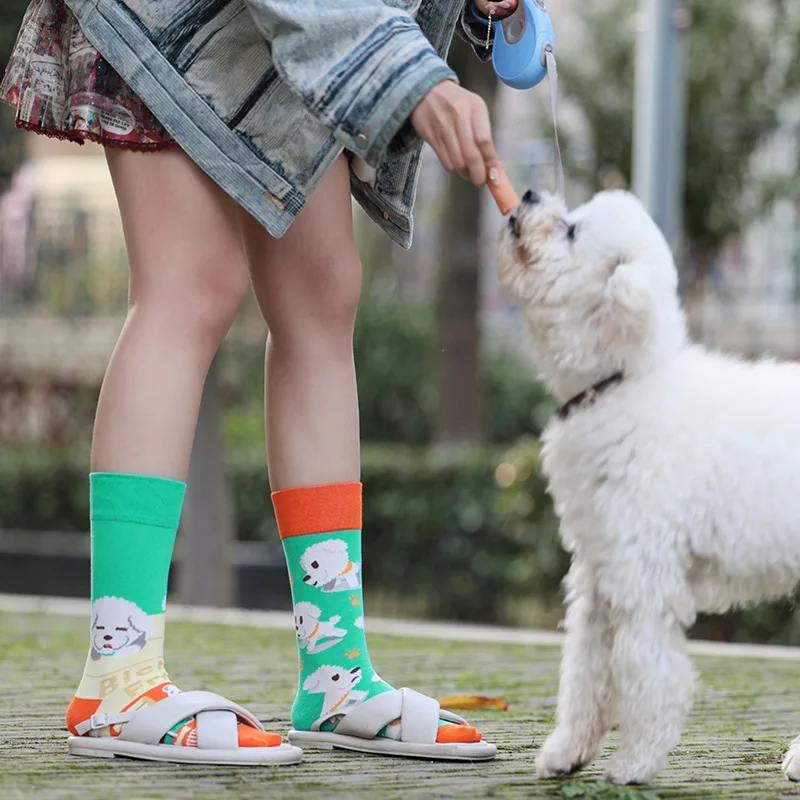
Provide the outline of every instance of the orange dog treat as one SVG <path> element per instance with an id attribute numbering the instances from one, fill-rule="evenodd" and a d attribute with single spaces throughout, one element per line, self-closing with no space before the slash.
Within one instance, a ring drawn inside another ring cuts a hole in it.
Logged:
<path id="1" fill-rule="evenodd" d="M 503 215 L 506 215 L 521 203 L 502 165 L 498 162 L 490 167 L 488 175 L 488 186 L 493 197 Z"/>

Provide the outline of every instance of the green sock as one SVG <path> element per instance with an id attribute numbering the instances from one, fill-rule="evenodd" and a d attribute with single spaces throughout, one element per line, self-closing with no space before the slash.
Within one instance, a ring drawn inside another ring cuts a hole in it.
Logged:
<path id="1" fill-rule="evenodd" d="M 272 494 L 290 576 L 299 658 L 298 690 L 292 709 L 292 723 L 295 729 L 308 731 L 320 719 L 322 730 L 334 730 L 340 718 L 339 714 L 379 694 L 393 690 L 392 686 L 380 678 L 370 661 L 364 627 L 361 569 L 361 485 L 354 483 L 285 490 Z M 380 735 L 395 739 L 403 738 L 398 720 L 383 729 Z M 461 729 L 458 733 L 468 737 L 474 734 L 474 729 Z M 453 729 L 453 725 L 440 721 L 440 725 Z"/>
<path id="2" fill-rule="evenodd" d="M 185 491 L 185 483 L 166 479 L 123 474 L 95 473 L 90 476 L 91 550 L 91 595 L 92 611 L 89 652 L 82 680 L 67 713 L 67 725 L 74 733 L 76 725 L 99 712 L 112 714 L 146 707 L 178 690 L 170 681 L 164 666 L 163 647 L 168 574 Z M 99 735 L 108 735 L 112 730 L 104 728 Z"/>
<path id="3" fill-rule="evenodd" d="M 314 722 L 322 716 L 345 710 L 371 697 L 394 688 L 379 677 L 370 661 L 365 634 L 360 570 L 361 564 L 361 531 L 349 530 L 288 538 L 283 540 L 285 553 L 292 580 L 292 590 L 299 657 L 299 689 L 292 708 L 292 725 L 299 730 L 309 730 Z M 331 731 L 336 724 L 330 723 L 323 727 Z"/>

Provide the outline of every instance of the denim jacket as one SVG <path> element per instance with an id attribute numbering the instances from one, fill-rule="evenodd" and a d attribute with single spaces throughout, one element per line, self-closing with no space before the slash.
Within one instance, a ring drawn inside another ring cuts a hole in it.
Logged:
<path id="1" fill-rule="evenodd" d="M 66 0 L 89 39 L 142 99 L 193 160 L 276 237 L 284 234 L 332 163 L 346 150 L 350 156 L 352 193 L 365 210 L 400 246 L 410 247 L 413 228 L 412 208 L 416 192 L 422 143 L 408 121 L 412 109 L 437 82 L 457 79 L 445 60 L 456 27 L 483 59 L 487 56 L 480 43 L 484 35 L 464 0 Z"/>

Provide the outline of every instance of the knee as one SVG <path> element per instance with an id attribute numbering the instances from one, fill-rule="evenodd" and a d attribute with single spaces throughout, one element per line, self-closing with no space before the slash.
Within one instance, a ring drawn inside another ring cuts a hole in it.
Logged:
<path id="1" fill-rule="evenodd" d="M 275 303 L 270 303 L 272 312 L 268 321 L 273 344 L 293 346 L 300 345 L 321 346 L 351 350 L 354 324 L 361 292 L 362 270 L 357 250 L 353 247 L 345 252 L 321 254 L 311 258 L 302 266 L 302 277 L 297 281 L 293 275 L 288 277 L 289 291 L 280 291 L 283 301 L 278 308 Z"/>
<path id="2" fill-rule="evenodd" d="M 244 256 L 233 256 L 229 253 L 217 256 L 207 252 L 195 262 L 192 269 L 181 272 L 177 269 L 175 276 L 160 283 L 153 282 L 141 292 L 132 295 L 132 308 L 140 308 L 146 316 L 154 317 L 176 335 L 184 336 L 200 346 L 206 346 L 215 351 L 230 328 L 244 300 L 249 287 L 249 278 Z"/>

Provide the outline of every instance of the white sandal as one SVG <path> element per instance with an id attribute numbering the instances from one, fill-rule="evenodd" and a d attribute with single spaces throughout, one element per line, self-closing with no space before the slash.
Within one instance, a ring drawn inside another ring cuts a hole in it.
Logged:
<path id="1" fill-rule="evenodd" d="M 152 705 L 137 711 L 114 714 L 97 714 L 76 726 L 79 736 L 70 736 L 68 740 L 69 751 L 72 755 L 105 758 L 121 757 L 178 763 L 237 765 L 294 764 L 302 760 L 302 750 L 289 744 L 259 747 L 238 747 L 238 726 L 240 722 L 261 731 L 265 730 L 260 722 L 247 710 L 215 693 L 203 691 L 193 691 L 172 695 Z M 196 719 L 197 746 L 193 747 L 160 743 L 174 725 L 192 716 Z M 94 736 L 90 733 L 110 725 L 123 725 L 119 736 Z"/>
<path id="2" fill-rule="evenodd" d="M 438 701 L 408 688 L 402 688 L 377 695 L 344 712 L 332 713 L 317 720 L 310 731 L 290 730 L 288 736 L 289 741 L 302 746 L 321 748 L 338 748 L 373 754 L 448 760 L 491 760 L 498 754 L 496 746 L 487 742 L 467 743 L 436 743 L 440 719 L 460 725 L 468 725 L 464 719 L 440 708 Z M 403 741 L 377 735 L 386 726 L 395 725 L 400 721 Z M 323 723 L 340 718 L 335 731 L 328 732 L 320 730 Z"/>

